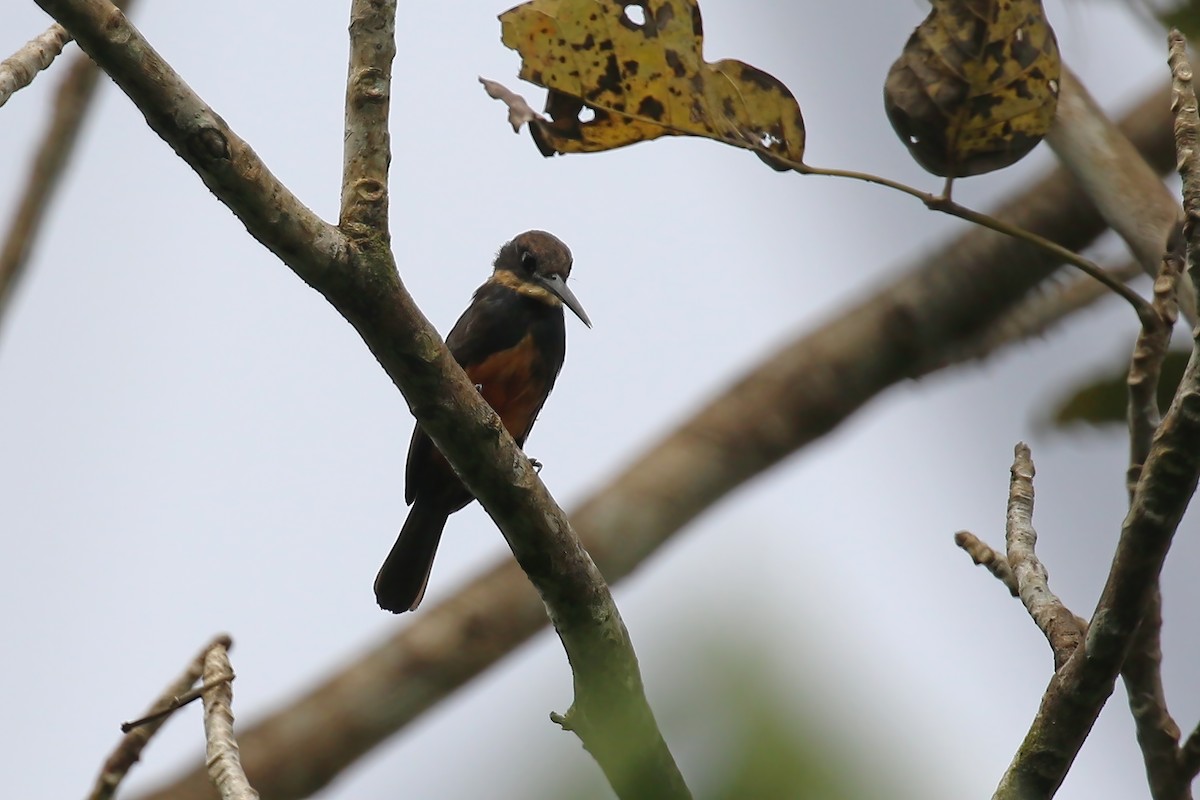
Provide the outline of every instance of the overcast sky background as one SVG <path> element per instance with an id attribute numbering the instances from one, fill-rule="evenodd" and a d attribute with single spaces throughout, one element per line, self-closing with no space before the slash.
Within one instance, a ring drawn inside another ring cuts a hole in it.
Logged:
<path id="1" fill-rule="evenodd" d="M 412 421 L 400 397 L 350 326 L 252 239 L 106 80 L 75 159 L 0 336 L 0 518 L 7 554 L 0 562 L 0 703 L 6 711 L 0 759 L 12 797 L 74 797 L 84 793 L 119 732 L 214 632 L 234 634 L 235 712 L 247 723 L 408 621 L 377 610 L 370 583 L 404 516 L 401 475 Z M 680 687 L 704 672 L 715 643 L 726 642 L 759 660 L 779 699 L 863 757 L 857 769 L 901 797 L 989 797 L 1032 717 L 1052 667 L 1048 646 L 1017 602 L 951 544 L 962 527 L 1000 544 L 1013 443 L 1029 440 L 1038 466 L 1036 524 L 1054 588 L 1078 614 L 1091 613 L 1124 512 L 1125 438 L 1113 432 L 1050 433 L 1034 424 L 1058 393 L 1130 350 L 1136 320 L 1125 305 L 1109 299 L 1046 339 L 968 368 L 892 389 L 837 431 L 712 510 L 615 591 L 684 775 L 705 771 L 704 728 L 720 729 L 721 717 L 679 710 Z M 828 318 L 964 225 L 879 187 L 772 172 L 750 154 L 704 140 L 668 139 L 601 155 L 543 159 L 475 82 L 478 74 L 502 81 L 541 105 L 542 90 L 517 84 L 518 57 L 499 43 L 498 4 L 404 4 L 398 27 L 393 109 L 392 220 L 395 252 L 407 287 L 442 332 L 455 322 L 503 241 L 530 227 L 554 231 L 575 251 L 572 286 L 596 325 L 590 332 L 568 318 L 568 363 L 528 445 L 554 495 L 568 510 L 680 419 L 782 343 Z M 156 48 L 300 197 L 326 219 L 337 219 L 348 4 L 214 1 L 198 5 L 142 0 L 134 19 Z M 912 163 L 882 114 L 882 77 L 926 9 L 919 2 L 790 4 L 705 0 L 706 57 L 741 57 L 791 87 L 806 114 L 810 163 L 872 171 L 934 190 L 941 184 Z M 545 762 L 600 780 L 577 743 L 546 720 L 571 702 L 570 672 L 556 638 L 547 633 L 386 744 L 321 795 L 330 798 L 529 796 L 531 768 Z M 1115 3 L 1047 3 L 1064 54 L 1105 106 L 1119 110 L 1168 77 L 1163 43 Z M 1200 718 L 1195 627 L 1181 618 L 1197 606 L 1195 523 L 1185 521 L 1166 571 L 1166 676 L 1172 711 L 1186 731 Z M 1122 687 L 1118 688 L 1058 797 L 1063 799 L 1148 796 Z M 8 220 L 63 64 L 0 108 L 0 218 Z M 433 604 L 508 551 L 489 520 L 475 507 L 451 518 L 426 601 Z M 168 725 L 129 780 L 129 789 L 157 784 L 201 751 L 199 713 L 192 708 Z M 1015 169 L 959 183 L 955 199 L 983 208 L 1052 163 L 1044 145 Z M 0 57 L 9 54 L 50 22 L 32 2 L 13 0 L 0 9 Z"/>

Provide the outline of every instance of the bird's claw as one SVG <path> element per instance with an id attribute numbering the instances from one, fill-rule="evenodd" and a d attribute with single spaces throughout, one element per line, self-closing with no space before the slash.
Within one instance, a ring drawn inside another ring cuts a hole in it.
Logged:
<path id="1" fill-rule="evenodd" d="M 540 461 L 535 458 L 529 457 L 530 466 L 531 465 L 535 472 L 540 474 L 543 465 Z"/>

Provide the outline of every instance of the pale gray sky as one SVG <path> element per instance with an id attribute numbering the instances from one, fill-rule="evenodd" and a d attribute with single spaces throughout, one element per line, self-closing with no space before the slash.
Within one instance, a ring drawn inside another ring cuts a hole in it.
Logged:
<path id="1" fill-rule="evenodd" d="M 348 324 L 246 233 L 108 83 L 0 338 L 0 521 L 9 553 L 0 563 L 4 772 L 13 797 L 79 797 L 129 720 L 215 631 L 235 635 L 235 710 L 248 722 L 405 622 L 375 609 L 370 582 L 404 516 L 402 473 L 411 421 L 403 402 Z M 709 639 L 745 640 L 791 695 L 779 701 L 824 718 L 835 736 L 871 752 L 861 769 L 882 779 L 907 764 L 912 797 L 988 797 L 1029 723 L 1051 670 L 1049 649 L 1017 603 L 952 545 L 952 532 L 965 527 L 999 543 L 1013 443 L 1030 440 L 1038 469 L 1036 522 L 1054 587 L 1078 613 L 1090 613 L 1123 515 L 1125 447 L 1120 435 L 1037 431 L 1032 422 L 1069 376 L 1083 376 L 1131 347 L 1135 318 L 1111 299 L 1045 340 L 977 366 L 893 389 L 836 432 L 718 506 L 616 591 L 639 652 L 652 704 L 664 706 Z M 406 284 L 441 331 L 454 323 L 503 240 L 532 226 L 556 232 L 575 251 L 574 289 L 596 324 L 591 332 L 568 319 L 568 362 L 527 449 L 546 465 L 542 477 L 567 509 L 774 345 L 818 323 L 962 226 L 882 188 L 772 172 L 751 155 L 702 140 L 668 139 L 602 155 L 543 159 L 475 82 L 479 74 L 504 82 L 540 105 L 541 90 L 517 84 L 518 57 L 499 43 L 498 4 L 405 4 L 399 24 L 393 114 L 392 218 L 395 249 Z M 156 47 L 300 197 L 329 220 L 337 215 L 346 48 L 347 4 L 213 1 L 199 6 L 144 0 L 134 19 Z M 920 3 L 830 2 L 784 12 L 785 3 L 704 1 L 707 58 L 741 57 L 789 85 L 805 110 L 811 163 L 875 171 L 934 190 L 941 183 L 912 164 L 882 115 L 882 77 L 924 10 Z M 322 795 L 331 798 L 425 798 L 526 796 L 529 767 L 543 757 L 598 778 L 575 741 L 546 720 L 571 702 L 570 674 L 556 638 L 548 633 L 372 755 Z M 1113 4 L 1047 4 L 1065 55 L 1105 105 L 1119 109 L 1166 74 L 1164 46 Z M 1068 799 L 1147 796 L 1123 692 L 1119 687 L 1059 796 Z M 1166 670 L 1173 711 L 1186 729 L 1200 716 L 1195 636 L 1178 621 L 1197 601 L 1195 523 L 1185 523 L 1167 570 Z M 60 69 L 0 108 L 0 218 L 7 219 Z M 434 603 L 505 551 L 501 537 L 475 507 L 451 518 L 426 603 Z M 172 722 L 136 769 L 129 788 L 153 785 L 200 751 L 196 711 Z M 1014 170 L 961 182 L 955 198 L 982 207 L 1051 162 L 1044 145 Z M 49 24 L 31 1 L 0 10 L 0 57 Z M 663 720 L 686 775 L 704 771 L 702 736 L 670 716 Z"/>

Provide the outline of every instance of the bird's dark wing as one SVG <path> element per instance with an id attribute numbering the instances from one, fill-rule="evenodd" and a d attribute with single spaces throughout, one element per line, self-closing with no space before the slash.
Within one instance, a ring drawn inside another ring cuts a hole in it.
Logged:
<path id="1" fill-rule="evenodd" d="M 471 304 L 455 324 L 446 339 L 447 346 L 459 365 L 470 373 L 472 367 L 485 362 L 491 355 L 510 349 L 520 343 L 528 331 L 521 297 L 511 290 L 488 283 L 477 290 Z M 436 488 L 454 475 L 427 435 L 417 425 L 411 439 L 405 474 L 405 502 L 411 505 L 419 492 Z"/>

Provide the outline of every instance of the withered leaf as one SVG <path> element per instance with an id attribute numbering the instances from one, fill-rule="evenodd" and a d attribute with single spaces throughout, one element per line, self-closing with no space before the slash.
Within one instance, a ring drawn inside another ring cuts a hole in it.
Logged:
<path id="1" fill-rule="evenodd" d="M 503 43 L 522 57 L 521 78 L 549 89 L 545 110 L 550 120 L 530 120 L 530 131 L 543 154 L 603 151 L 668 135 L 703 136 L 753 150 L 775 168 L 784 169 L 803 160 L 804 126 L 800 109 L 790 91 L 773 76 L 737 60 L 725 60 L 710 64 L 703 60 L 701 13 L 695 0 L 638 0 L 634 3 L 592 0 L 531 0 L 500 15 Z M 595 115 L 581 121 L 585 109 Z"/>
<path id="2" fill-rule="evenodd" d="M 1040 0 L 933 0 L 930 14 L 909 38 L 899 59 L 893 64 L 885 84 L 885 109 L 894 128 L 920 166 L 941 177 L 961 177 L 980 174 L 1016 163 L 1042 139 L 1054 118 L 1057 101 L 1061 63 L 1053 31 L 1046 19 Z"/>

